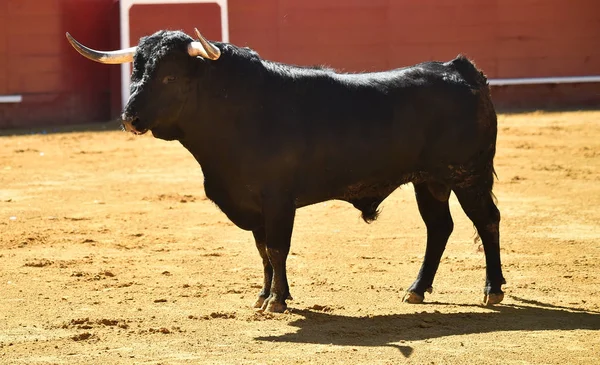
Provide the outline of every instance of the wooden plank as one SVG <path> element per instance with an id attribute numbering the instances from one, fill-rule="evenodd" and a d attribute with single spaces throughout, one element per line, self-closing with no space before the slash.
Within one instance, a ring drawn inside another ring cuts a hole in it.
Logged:
<path id="1" fill-rule="evenodd" d="M 235 29 L 230 29 L 230 42 L 238 46 L 251 48 L 262 54 L 262 51 L 266 49 L 276 51 L 277 47 L 277 28 L 268 28 L 260 29 L 250 28 L 246 29 L 242 28 L 237 28 Z"/>
<path id="2" fill-rule="evenodd" d="M 256 13 L 252 12 L 250 13 L 238 13 L 229 15 L 229 26 L 230 30 L 232 29 L 247 28 L 276 28 L 278 24 L 277 14 L 260 13 Z"/>
<path id="3" fill-rule="evenodd" d="M 160 29 L 182 30 L 190 36 L 195 37 L 194 32 L 194 27 L 197 27 L 206 38 L 210 40 L 221 40 L 220 7 L 214 3 L 207 4 L 185 4 L 133 5 L 130 11 L 130 40 L 131 44 L 137 44 L 140 37 L 149 35 Z"/>
<path id="4" fill-rule="evenodd" d="M 279 0 L 264 0 L 258 1 L 236 0 L 228 0 L 228 6 L 230 25 L 234 25 L 235 21 L 232 20 L 242 20 L 244 19 L 239 17 L 247 17 L 248 21 L 244 21 L 240 24 L 251 24 L 251 20 L 256 20 L 260 18 L 265 19 L 275 19 L 278 14 L 278 4 Z"/>
<path id="5" fill-rule="evenodd" d="M 321 32 L 314 29 L 303 29 L 299 31 L 292 29 L 280 29 L 280 33 L 279 40 L 280 44 L 288 46 L 307 46 L 315 44 L 331 45 L 333 47 L 345 46 L 348 47 L 358 47 L 376 45 L 384 46 L 388 43 L 387 38 L 386 29 L 381 27 L 371 27 L 364 29 L 360 29 L 356 27 L 350 27 L 348 28 L 338 28 L 332 29 L 326 32 Z M 357 48 L 355 52 L 360 52 Z"/>
<path id="6" fill-rule="evenodd" d="M 364 30 L 371 26 L 375 26 L 379 24 L 385 24 L 387 21 L 387 16 L 385 8 L 369 8 L 359 11 L 349 8 L 345 9 L 325 9 L 318 11 L 301 9 L 285 14 L 281 17 L 279 22 L 281 29 L 293 29 L 294 31 L 313 30 L 329 31 L 334 29 L 343 28 L 357 27 Z"/>
<path id="7" fill-rule="evenodd" d="M 308 46 L 292 46 L 281 44 L 277 61 L 301 65 L 323 65 L 342 70 L 353 71 L 361 71 L 364 65 L 372 65 L 369 70 L 382 70 L 387 68 L 387 57 L 373 57 L 373 55 L 381 51 L 381 47 L 375 44 L 363 47 L 359 53 L 355 48 L 347 47 L 334 47 L 330 45 L 316 44 Z M 361 70 L 353 69 L 356 64 L 361 64 Z"/>
<path id="8" fill-rule="evenodd" d="M 580 57 L 570 58 L 572 57 L 567 57 L 563 59 L 563 63 L 564 67 L 576 75 L 600 75 L 600 55 L 587 55 L 582 58 Z"/>
<path id="9" fill-rule="evenodd" d="M 292 11 L 310 9 L 322 11 L 320 10 L 334 9 L 339 10 L 350 9 L 361 10 L 367 8 L 380 7 L 387 7 L 389 3 L 389 0 L 371 0 L 367 1 L 363 0 L 346 0 L 342 1 L 336 0 L 305 0 L 301 1 L 295 0 L 279 0 L 279 7 L 284 11 Z"/>
<path id="10" fill-rule="evenodd" d="M 38 74 L 50 72 L 60 72 L 63 67 L 63 61 L 60 54 L 56 54 L 54 55 L 46 56 L 32 55 L 20 55 L 17 57 L 10 57 L 8 60 L 8 67 L 14 70 L 10 73 L 19 73 Z"/>
<path id="11" fill-rule="evenodd" d="M 501 57 L 498 58 L 498 78 L 539 77 L 581 76 L 592 75 L 600 75 L 600 55 L 587 57 L 528 57 L 524 56 L 515 58 Z"/>
<path id="12" fill-rule="evenodd" d="M 463 49 L 449 45 L 439 46 L 418 45 L 411 47 L 390 47 L 390 68 L 395 68 L 413 65 L 425 61 L 438 61 L 445 62 L 453 59 L 461 53 L 474 61 L 478 68 L 482 69 L 488 78 L 496 77 L 497 71 L 497 62 L 496 58 L 485 53 L 478 53 L 466 51 Z"/>
<path id="13" fill-rule="evenodd" d="M 263 46 L 259 45 L 256 47 L 251 47 L 253 50 L 257 52 L 262 59 L 269 60 L 274 61 L 272 60 L 277 60 L 278 54 L 278 49 L 279 48 L 268 45 Z"/>
<path id="14" fill-rule="evenodd" d="M 492 96 L 496 107 L 505 108 L 517 108 L 522 107 L 530 109 L 535 108 L 541 109 L 550 107 L 550 108 L 574 106 L 579 108 L 583 106 L 596 107 L 600 101 L 600 92 L 598 84 L 590 83 L 585 84 L 530 85 L 515 87 L 492 87 Z"/>
<path id="15" fill-rule="evenodd" d="M 38 74 L 34 73 L 18 73 L 20 74 L 10 75 L 9 77 L 8 94 L 18 94 L 39 93 L 61 91 L 62 87 L 62 73 L 42 73 Z"/>
<path id="16" fill-rule="evenodd" d="M 365 72 L 373 72 L 384 71 L 392 68 L 386 59 L 374 60 L 372 59 L 368 60 L 364 60 L 350 59 L 342 65 L 337 67 L 338 72 L 354 73 Z"/>
<path id="17" fill-rule="evenodd" d="M 8 35 L 14 35 L 23 34 L 30 35 L 56 35 L 60 34 L 64 37 L 63 29 L 61 29 L 61 20 L 59 16 L 43 14 L 42 15 L 34 14 L 26 14 L 24 15 L 12 16 L 7 20 Z"/>
<path id="18" fill-rule="evenodd" d="M 392 42 L 399 43 L 416 44 L 450 42 L 479 42 L 492 44 L 497 31 L 494 24 L 481 25 L 463 24 L 450 27 L 439 28 L 428 24 L 424 24 L 414 29 L 405 29 L 391 28 L 389 37 Z"/>
<path id="19" fill-rule="evenodd" d="M 244 32 L 249 31 L 258 31 L 262 32 L 267 30 L 274 33 L 269 36 L 276 39 L 277 35 L 278 22 L 276 14 L 254 13 L 253 12 L 247 14 L 239 13 L 236 15 L 229 15 L 229 22 L 230 38 L 232 33 L 237 32 L 243 35 Z"/>
<path id="20" fill-rule="evenodd" d="M 60 17 L 61 12 L 59 0 L 42 0 L 44 1 L 36 0 L 3 0 L 7 2 L 7 13 L 9 16 L 32 15 L 48 15 Z"/>
<path id="21" fill-rule="evenodd" d="M 8 94 L 8 74 L 10 71 L 8 68 L 8 59 L 2 54 L 0 54 L 0 95 L 3 94 Z M 2 35 L 0 35 L 1 39 Z"/>
<path id="22" fill-rule="evenodd" d="M 291 63 L 307 65 L 322 64 L 337 68 L 353 71 L 384 69 L 387 65 L 386 43 L 387 39 L 387 20 L 386 7 L 381 6 L 377 7 L 351 8 L 353 7 L 332 8 L 332 3 L 325 2 L 319 6 L 315 3 L 301 4 L 309 7 L 301 7 L 287 13 L 285 9 L 280 11 L 279 28 L 278 45 L 279 49 L 278 60 Z M 372 55 L 376 51 L 382 56 L 374 59 Z"/>
<path id="23" fill-rule="evenodd" d="M 459 1 L 394 1 L 390 2 L 389 11 L 389 16 L 392 22 L 391 25 L 399 25 L 408 29 L 421 28 L 433 28 L 440 31 L 445 29 L 444 26 L 448 26 L 466 24 L 474 24 L 485 25 L 495 22 L 496 10 L 496 1 L 488 1 L 466 2 L 466 0 Z"/>
<path id="24" fill-rule="evenodd" d="M 448 58 L 453 58 L 459 54 L 463 54 L 469 57 L 476 58 L 494 58 L 495 54 L 490 49 L 494 46 L 481 43 L 482 42 L 441 42 L 439 43 L 403 44 L 398 43 L 390 45 L 391 55 L 397 55 L 401 56 L 404 54 L 413 53 L 418 54 L 427 59 L 433 59 L 444 60 Z"/>
<path id="25" fill-rule="evenodd" d="M 498 8 L 497 19 L 500 24 L 507 23 L 531 23 L 535 24 L 543 23 L 560 25 L 564 20 L 579 21 L 585 22 L 590 21 L 597 21 L 599 9 L 597 0 L 571 0 L 567 1 L 561 0 L 504 0 L 498 2 Z"/>
<path id="26" fill-rule="evenodd" d="M 8 63 L 8 67 L 10 71 L 8 75 L 8 93 L 15 94 L 46 92 L 55 92 L 64 90 L 62 59 L 59 54 L 55 56 L 22 56 L 9 58 Z"/>
<path id="27" fill-rule="evenodd" d="M 497 55 L 500 57 L 519 57 L 525 55 L 533 57 L 559 57 L 570 54 L 577 55 L 596 55 L 600 54 L 600 48 L 597 41 L 593 39 L 555 39 L 550 37 L 541 39 L 516 39 L 500 40 L 496 43 Z"/>
<path id="28" fill-rule="evenodd" d="M 597 40 L 600 35 L 600 16 L 593 21 L 578 19 L 562 19 L 550 22 L 539 21 L 533 22 L 514 22 L 497 25 L 497 31 L 498 39 L 502 40 L 507 39 L 593 39 Z"/>
<path id="29" fill-rule="evenodd" d="M 63 51 L 63 47 L 65 40 L 57 35 L 47 34 L 42 35 L 20 34 L 8 36 L 8 50 L 10 57 L 20 57 L 28 55 L 60 55 Z"/>
<path id="30" fill-rule="evenodd" d="M 481 57 L 469 57 L 475 64 L 477 68 L 481 70 L 485 74 L 487 78 L 495 78 L 499 72 L 497 70 L 498 66 L 498 62 L 497 58 L 493 57 L 487 57 L 483 56 Z"/>
<path id="31" fill-rule="evenodd" d="M 9 55 L 8 48 L 8 11 L 8 4 L 6 1 L 0 0 L 0 94 L 8 94 L 8 59 Z M 0 110 L 0 123 L 5 117 L 4 113 Z"/>
<path id="32" fill-rule="evenodd" d="M 8 28 L 7 24 L 8 20 L 6 17 L 0 16 L 0 55 L 4 55 L 0 57 L 6 57 L 6 53 L 8 52 L 8 40 L 7 42 L 8 34 Z"/>
<path id="33" fill-rule="evenodd" d="M 277 55 L 278 31 L 278 0 L 249 1 L 245 0 L 229 0 L 228 6 L 229 12 L 229 20 L 230 42 L 239 46 L 247 46 L 257 51 L 263 57 L 271 57 Z"/>

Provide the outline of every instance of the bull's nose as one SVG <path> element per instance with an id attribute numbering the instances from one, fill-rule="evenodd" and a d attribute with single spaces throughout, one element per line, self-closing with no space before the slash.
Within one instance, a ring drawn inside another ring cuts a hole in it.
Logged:
<path id="1" fill-rule="evenodd" d="M 147 128 L 143 128 L 138 117 L 133 116 L 124 113 L 121 118 L 123 127 L 127 132 L 131 132 L 135 134 L 143 134 L 147 132 L 148 130 Z"/>
<path id="2" fill-rule="evenodd" d="M 121 117 L 122 124 L 125 130 L 129 132 L 136 132 L 135 125 L 136 122 L 138 118 L 135 117 L 131 115 L 124 113 Z"/>
<path id="3" fill-rule="evenodd" d="M 134 132 L 133 124 L 133 120 L 127 119 L 122 119 L 122 124 L 124 129 L 128 132 Z"/>

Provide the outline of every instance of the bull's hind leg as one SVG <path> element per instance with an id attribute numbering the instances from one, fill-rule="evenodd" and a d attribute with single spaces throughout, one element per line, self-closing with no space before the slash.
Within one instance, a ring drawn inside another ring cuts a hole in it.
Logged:
<path id="1" fill-rule="evenodd" d="M 472 186 L 465 188 L 455 188 L 454 191 L 463 209 L 467 215 L 474 224 L 481 239 L 484 249 L 486 261 L 486 284 L 484 290 L 484 305 L 500 303 L 503 299 L 504 295 L 501 286 L 506 283 L 502 273 L 501 264 L 499 238 L 499 233 L 500 213 L 493 200 L 491 192 L 491 186 Z"/>
<path id="2" fill-rule="evenodd" d="M 425 291 L 431 292 L 432 284 L 448 239 L 453 229 L 453 222 L 450 213 L 448 201 L 450 190 L 448 187 L 437 184 L 419 183 L 414 185 L 419 211 L 426 226 L 427 230 L 427 240 L 425 256 L 422 265 L 415 282 L 411 285 L 403 299 L 404 302 L 413 303 L 421 303 L 424 299 Z"/>

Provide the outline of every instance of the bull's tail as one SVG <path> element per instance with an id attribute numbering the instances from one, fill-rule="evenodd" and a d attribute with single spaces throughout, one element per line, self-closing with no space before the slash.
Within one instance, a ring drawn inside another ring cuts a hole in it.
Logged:
<path id="1" fill-rule="evenodd" d="M 487 77 L 482 71 L 478 69 L 474 63 L 465 56 L 461 54 L 457 56 L 454 60 L 448 62 L 448 64 L 455 68 L 461 75 L 466 82 L 474 89 L 482 91 L 489 91 L 489 87 Z"/>
<path id="2" fill-rule="evenodd" d="M 495 145 L 497 130 L 497 119 L 491 96 L 491 92 L 486 75 L 480 70 L 476 66 L 473 62 L 463 55 L 459 55 L 453 60 L 446 63 L 455 69 L 462 77 L 469 86 L 473 92 L 479 95 L 478 117 L 479 123 L 487 124 L 491 142 L 488 152 L 481 155 L 481 160 L 475 164 L 483 166 L 483 180 L 480 182 L 490 195 L 494 204 L 498 203 L 497 197 L 492 191 L 494 180 L 498 178 L 493 165 L 493 161 L 495 153 Z M 478 250 L 482 250 L 481 239 L 474 225 L 475 233 L 474 242 L 478 246 Z"/>

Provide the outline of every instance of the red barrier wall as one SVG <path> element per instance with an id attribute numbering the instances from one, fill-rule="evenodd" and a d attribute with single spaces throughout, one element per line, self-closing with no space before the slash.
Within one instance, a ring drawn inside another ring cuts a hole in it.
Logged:
<path id="1" fill-rule="evenodd" d="M 16 104 L 0 104 L 0 127 L 26 127 L 32 125 L 53 125 L 102 120 L 106 120 L 110 93 L 108 81 L 109 70 L 102 65 L 87 61 L 70 49 L 70 45 L 66 42 L 65 34 L 66 30 L 98 48 L 110 48 L 109 28 L 117 23 L 117 3 L 105 0 L 0 0 L 0 95 L 18 94 L 23 96 L 23 102 Z"/>

